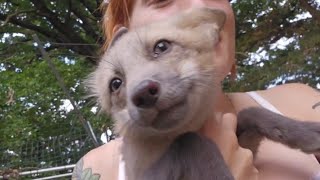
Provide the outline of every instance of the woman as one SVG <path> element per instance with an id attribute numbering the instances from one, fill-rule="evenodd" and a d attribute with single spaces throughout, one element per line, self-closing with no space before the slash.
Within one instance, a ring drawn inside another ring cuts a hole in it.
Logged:
<path id="1" fill-rule="evenodd" d="M 214 109 L 217 121 L 209 120 L 200 131 L 217 143 L 227 163 L 236 179 L 264 179 L 273 180 L 282 179 L 299 180 L 315 178 L 316 174 L 320 173 L 320 166 L 314 155 L 308 155 L 267 140 L 263 141 L 258 153 L 253 161 L 252 152 L 239 147 L 235 134 L 236 118 L 236 113 L 245 108 L 255 106 L 261 106 L 297 119 L 306 119 L 315 121 L 320 120 L 320 107 L 314 109 L 311 107 L 319 101 L 319 93 L 313 89 L 305 85 L 299 84 L 287 84 L 263 91 L 247 93 L 236 93 L 224 94 L 221 89 L 218 95 L 218 102 Z M 215 64 L 224 76 L 225 78 L 230 72 L 234 72 L 235 32 L 235 18 L 229 1 L 225 0 L 111 0 L 105 15 L 103 26 L 106 37 L 111 37 L 118 27 L 123 26 L 130 28 L 134 28 L 162 19 L 167 18 L 176 13 L 190 8 L 206 6 L 223 10 L 227 15 L 226 23 L 221 34 L 221 40 L 215 50 L 217 57 L 213 58 Z M 119 179 L 120 174 L 118 173 L 119 161 L 119 153 L 118 149 L 120 141 L 116 140 L 91 151 L 82 158 L 78 163 L 74 173 L 74 178 L 83 178 L 84 172 L 89 172 L 101 179 Z M 105 43 L 104 49 L 108 47 L 108 42 Z"/>

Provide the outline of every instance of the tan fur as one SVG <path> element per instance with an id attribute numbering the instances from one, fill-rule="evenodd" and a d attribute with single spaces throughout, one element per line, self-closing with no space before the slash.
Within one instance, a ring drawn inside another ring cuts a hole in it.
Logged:
<path id="1" fill-rule="evenodd" d="M 225 21 L 225 14 L 221 11 L 203 8 L 187 11 L 163 21 L 157 22 L 128 32 L 123 28 L 118 31 L 107 52 L 102 58 L 96 71 L 91 74 L 86 82 L 87 86 L 91 89 L 91 96 L 96 97 L 102 111 L 111 114 L 116 123 L 117 132 L 124 139 L 121 151 L 126 165 L 127 180 L 160 180 L 164 179 L 171 180 L 183 180 L 200 179 L 205 180 L 220 179 L 233 179 L 216 145 L 210 140 L 195 133 L 203 124 L 205 119 L 208 119 L 214 115 L 212 111 L 215 100 L 215 90 L 219 83 L 216 79 L 217 76 L 212 58 L 214 57 L 214 45 L 219 41 L 219 32 Z M 239 113 L 237 134 L 241 145 L 252 150 L 255 154 L 261 140 L 265 137 L 309 153 L 320 152 L 320 123 L 300 122 L 276 114 L 260 108 L 250 108 Z M 141 89 L 142 83 L 148 81 L 160 85 L 156 94 L 156 101 L 151 101 L 151 105 L 140 107 L 134 103 L 134 97 Z M 169 42 L 169 49 L 162 53 L 155 55 L 153 50 L 156 44 L 163 39 Z M 116 77 L 123 81 L 118 91 L 111 92 L 109 88 L 111 80 Z"/>
<path id="2" fill-rule="evenodd" d="M 187 11 L 169 19 L 142 27 L 125 33 L 120 33 L 121 37 L 116 40 L 102 58 L 96 71 L 91 74 L 87 81 L 88 85 L 92 92 L 92 96 L 97 98 L 99 104 L 104 112 L 111 114 L 116 121 L 116 128 L 123 140 L 122 152 L 126 165 L 126 172 L 129 180 L 139 179 L 147 168 L 158 159 L 177 136 L 186 132 L 199 130 L 205 119 L 213 115 L 211 109 L 202 107 L 213 107 L 215 86 L 219 83 L 215 79 L 215 68 L 212 62 L 214 45 L 219 41 L 219 31 L 225 22 L 225 14 L 221 11 L 202 8 Z M 161 93 L 155 107 L 143 109 L 133 105 L 131 100 L 133 89 L 141 82 L 147 78 L 161 83 Z M 164 39 L 170 41 L 172 45 L 170 51 L 155 58 L 152 53 L 156 42 Z M 110 81 L 115 76 L 124 80 L 120 90 L 112 94 L 108 89 Z"/>

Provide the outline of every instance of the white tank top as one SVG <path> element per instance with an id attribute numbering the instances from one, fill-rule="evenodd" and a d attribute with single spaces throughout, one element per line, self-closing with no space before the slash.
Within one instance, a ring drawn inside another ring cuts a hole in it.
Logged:
<path id="1" fill-rule="evenodd" d="M 122 155 L 120 155 L 120 158 L 118 159 L 120 159 L 118 171 L 118 180 L 125 180 L 126 179 L 125 172 L 125 163 L 123 159 L 122 160 Z"/>
<path id="2" fill-rule="evenodd" d="M 247 94 L 261 106 L 264 108 L 269 110 L 273 112 L 278 114 L 283 115 L 283 114 L 270 103 L 258 94 L 257 93 L 252 91 L 253 92 L 249 92 L 245 93 Z"/>
<path id="3" fill-rule="evenodd" d="M 270 103 L 258 94 L 257 93 L 252 91 L 253 92 L 247 92 L 247 94 L 261 106 L 275 113 L 283 115 L 283 114 Z M 119 171 L 118 176 L 118 180 L 124 180 L 126 179 L 125 172 L 125 163 L 122 159 L 122 157 L 120 154 Z M 320 180 L 320 171 L 318 174 L 314 176 L 313 180 Z"/>

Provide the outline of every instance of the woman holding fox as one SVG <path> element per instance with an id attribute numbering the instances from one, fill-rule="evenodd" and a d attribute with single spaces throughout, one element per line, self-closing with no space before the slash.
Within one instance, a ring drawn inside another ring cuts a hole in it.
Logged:
<path id="1" fill-rule="evenodd" d="M 252 152 L 239 146 L 235 132 L 236 128 L 236 116 L 238 112 L 246 108 L 256 106 L 260 106 L 271 109 L 286 116 L 297 119 L 306 119 L 312 121 L 320 121 L 320 107 L 315 106 L 319 100 L 319 92 L 303 84 L 286 84 L 262 91 L 246 93 L 224 93 L 221 86 L 217 97 L 217 104 L 213 109 L 215 113 L 215 119 L 208 119 L 200 132 L 217 144 L 221 152 L 235 179 L 244 180 L 252 179 L 267 180 L 298 180 L 315 179 L 320 172 L 320 165 L 315 156 L 306 154 L 268 140 L 263 141 L 256 156 L 253 157 Z M 176 13 L 192 8 L 201 7 L 208 7 L 223 10 L 227 16 L 225 24 L 220 35 L 220 40 L 218 44 L 215 48 L 216 56 L 213 60 L 219 71 L 220 82 L 231 73 L 235 73 L 235 18 L 229 0 L 110 0 L 107 8 L 103 8 L 104 17 L 102 27 L 108 40 L 111 39 L 119 27 L 124 26 L 130 29 L 142 26 L 162 19 L 169 18 Z M 118 147 L 121 142 L 120 140 L 115 140 L 91 151 L 82 158 L 78 163 L 75 169 L 73 177 L 81 179 L 81 172 L 90 169 L 95 176 L 101 179 L 118 179 L 119 156 Z M 108 49 L 109 41 L 106 41 L 102 50 Z M 107 6 L 105 3 L 101 6 Z"/>

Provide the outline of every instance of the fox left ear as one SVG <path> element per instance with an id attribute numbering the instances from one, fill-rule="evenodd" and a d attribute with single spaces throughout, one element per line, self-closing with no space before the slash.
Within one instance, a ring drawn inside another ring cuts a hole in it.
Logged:
<path id="1" fill-rule="evenodd" d="M 218 9 L 202 8 L 196 8 L 183 12 L 179 17 L 178 15 L 176 20 L 175 21 L 176 25 L 181 28 L 193 28 L 201 26 L 203 24 L 212 24 L 213 28 L 217 28 L 218 30 L 222 29 L 225 23 L 226 19 L 226 15 L 224 11 Z"/>
<path id="2" fill-rule="evenodd" d="M 127 28 L 123 26 L 119 28 L 115 33 L 112 39 L 109 44 L 107 51 L 108 52 L 111 47 L 125 34 L 128 32 L 128 28 Z"/>

